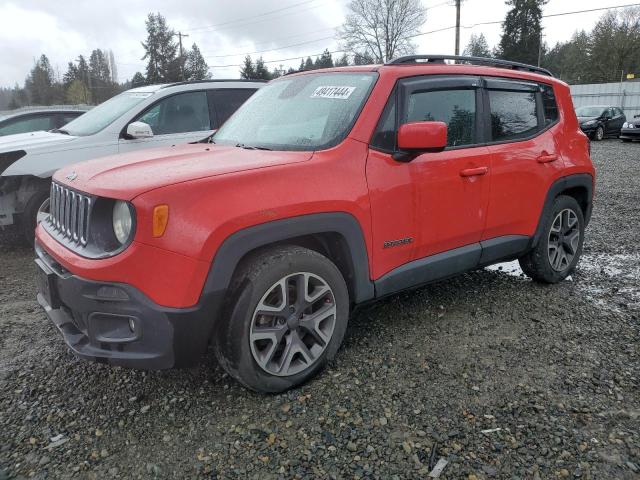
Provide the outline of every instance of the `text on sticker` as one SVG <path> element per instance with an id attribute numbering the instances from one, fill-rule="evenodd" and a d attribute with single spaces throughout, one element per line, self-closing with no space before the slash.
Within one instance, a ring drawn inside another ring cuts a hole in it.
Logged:
<path id="1" fill-rule="evenodd" d="M 315 89 L 311 96 L 313 98 L 321 98 L 344 99 L 348 99 L 351 94 L 352 94 L 356 87 L 344 86 L 320 86 Z"/>

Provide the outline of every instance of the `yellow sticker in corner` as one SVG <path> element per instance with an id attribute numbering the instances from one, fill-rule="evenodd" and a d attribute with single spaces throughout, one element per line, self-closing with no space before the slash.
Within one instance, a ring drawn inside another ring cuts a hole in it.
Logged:
<path id="1" fill-rule="evenodd" d="M 319 98 L 342 99 L 348 99 L 353 92 L 356 88 L 351 86 L 320 86 L 315 89 L 310 98 Z"/>

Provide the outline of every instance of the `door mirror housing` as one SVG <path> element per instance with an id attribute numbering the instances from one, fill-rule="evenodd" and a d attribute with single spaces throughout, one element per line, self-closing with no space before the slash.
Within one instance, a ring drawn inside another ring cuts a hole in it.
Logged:
<path id="1" fill-rule="evenodd" d="M 447 145 L 447 127 L 446 123 L 437 121 L 425 121 L 423 122 L 414 122 L 401 125 L 397 134 L 397 144 L 400 151 L 394 155 L 394 159 L 405 162 L 410 161 L 416 156 L 421 153 L 428 152 L 438 152 L 444 150 Z"/>
<path id="2" fill-rule="evenodd" d="M 126 131 L 128 137 L 134 139 L 146 138 L 150 138 L 154 136 L 151 126 L 146 123 L 137 121 L 129 124 Z"/>

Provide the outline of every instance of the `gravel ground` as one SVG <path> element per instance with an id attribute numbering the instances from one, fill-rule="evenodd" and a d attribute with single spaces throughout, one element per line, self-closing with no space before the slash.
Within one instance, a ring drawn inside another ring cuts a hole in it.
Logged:
<path id="1" fill-rule="evenodd" d="M 449 461 L 440 478 L 545 478 L 640 479 L 640 247 L 640 145 L 611 141 L 593 144 L 593 157 L 599 173 L 595 213 L 587 234 L 583 261 L 571 279 L 553 287 L 529 282 L 512 263 L 478 271 L 410 293 L 399 295 L 361 311 L 352 321 L 336 363 L 309 384 L 283 395 L 263 396 L 246 391 L 221 372 L 211 354 L 199 369 L 145 373 L 78 361 L 69 352 L 34 300 L 32 252 L 8 238 L 3 239 L 0 271 L 0 478 L 425 478 L 439 458 Z"/>

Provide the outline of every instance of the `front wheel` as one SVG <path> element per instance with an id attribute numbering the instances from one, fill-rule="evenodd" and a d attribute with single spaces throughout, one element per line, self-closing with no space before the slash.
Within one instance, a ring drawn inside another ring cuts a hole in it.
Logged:
<path id="1" fill-rule="evenodd" d="M 230 298 L 215 330 L 214 347 L 220 364 L 231 376 L 252 390 L 267 393 L 281 392 L 304 382 L 319 372 L 335 355 L 343 339 L 349 315 L 349 295 L 344 279 L 338 269 L 329 259 L 314 251 L 294 246 L 287 246 L 267 250 L 246 261 L 234 277 Z"/>
<path id="2" fill-rule="evenodd" d="M 605 134 L 603 126 L 598 126 L 595 131 L 593 135 L 593 139 L 596 141 L 600 141 L 604 139 L 604 136 Z"/>
<path id="3" fill-rule="evenodd" d="M 39 222 L 47 218 L 49 214 L 49 190 L 34 193 L 28 201 L 25 207 L 22 218 L 22 229 L 24 238 L 27 243 L 32 246 L 34 245 L 35 237 L 35 230 Z"/>
<path id="4" fill-rule="evenodd" d="M 542 220 L 544 227 L 543 234 L 535 248 L 527 254 L 519 259 L 520 266 L 526 275 L 536 281 L 544 283 L 556 283 L 564 279 L 573 272 L 579 260 L 582 250 L 584 238 L 584 218 L 582 210 L 577 202 L 573 197 L 565 196 L 559 196 L 555 200 L 550 211 L 546 213 Z"/>

